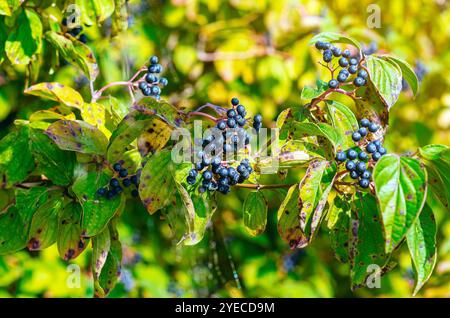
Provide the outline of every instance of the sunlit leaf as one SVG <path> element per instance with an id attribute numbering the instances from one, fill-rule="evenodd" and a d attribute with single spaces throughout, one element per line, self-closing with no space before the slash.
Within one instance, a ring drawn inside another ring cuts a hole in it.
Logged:
<path id="1" fill-rule="evenodd" d="M 411 229 L 406 236 L 407 240 L 407 244 L 410 252 L 416 275 L 416 284 L 413 295 L 416 295 L 422 287 L 427 281 L 431 275 L 435 266 L 437 258 L 436 239 L 436 233 L 437 231 L 436 224 L 433 212 L 429 206 L 426 204 L 419 217 L 413 224 Z"/>
<path id="2" fill-rule="evenodd" d="M 246 230 L 253 236 L 261 234 L 265 229 L 267 221 L 267 216 L 268 204 L 262 192 L 260 191 L 252 191 L 247 195 L 246 199 L 243 204 L 243 219 Z"/>
<path id="3" fill-rule="evenodd" d="M 85 74 L 89 80 L 93 81 L 97 76 L 99 72 L 98 66 L 95 58 L 92 51 L 88 46 L 84 44 L 72 37 L 70 39 L 64 36 L 53 31 L 49 31 L 45 33 L 45 39 L 51 43 L 60 53 L 63 58 L 68 61 L 80 67 Z"/>
<path id="4" fill-rule="evenodd" d="M 379 160 L 373 172 L 373 179 L 375 184 L 377 199 L 381 210 L 386 242 L 385 245 L 386 252 L 391 252 L 402 240 L 418 216 L 423 207 L 425 201 L 427 188 L 427 176 L 426 172 L 420 164 L 418 160 L 407 157 L 400 157 L 396 155 L 386 155 Z"/>
<path id="5" fill-rule="evenodd" d="M 7 135 L 0 141 L 0 188 L 10 187 L 16 183 L 20 182 L 26 179 L 29 174 L 33 171 L 35 164 L 31 152 L 29 140 L 29 127 L 23 126 Z"/>
<path id="6" fill-rule="evenodd" d="M 68 106 L 73 107 L 80 109 L 84 102 L 82 97 L 77 91 L 72 88 L 68 86 L 63 85 L 59 83 L 50 82 L 48 83 L 39 83 L 28 88 L 23 92 L 26 94 L 32 95 L 56 101 Z"/>
<path id="7" fill-rule="evenodd" d="M 38 14 L 29 8 L 21 11 L 17 19 L 16 26 L 9 34 L 5 44 L 5 52 L 12 64 L 28 64 L 35 53 L 39 52 L 41 45 L 41 40 L 43 27 Z"/>

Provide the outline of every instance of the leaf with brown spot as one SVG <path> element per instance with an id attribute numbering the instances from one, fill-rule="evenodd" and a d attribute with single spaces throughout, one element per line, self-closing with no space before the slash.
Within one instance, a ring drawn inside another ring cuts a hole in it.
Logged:
<path id="1" fill-rule="evenodd" d="M 278 210 L 278 231 L 281 237 L 289 244 L 291 248 L 295 248 L 300 242 L 303 236 L 303 233 L 300 226 L 300 217 L 298 212 L 297 201 L 298 201 L 299 189 L 298 185 L 292 185 L 289 189 L 283 201 Z"/>
<path id="2" fill-rule="evenodd" d="M 137 141 L 139 151 L 142 157 L 144 157 L 148 154 L 152 154 L 159 150 L 163 148 L 170 139 L 172 131 L 172 128 L 163 121 L 159 119 L 155 119 L 152 124 L 152 127 L 146 131 L 142 132 Z"/>
<path id="3" fill-rule="evenodd" d="M 24 90 L 25 94 L 37 96 L 42 98 L 51 100 L 56 101 L 67 106 L 76 108 L 80 110 L 84 102 L 82 96 L 78 92 L 72 88 L 59 83 L 53 82 L 44 82 L 32 86 Z"/>
<path id="4" fill-rule="evenodd" d="M 81 115 L 84 121 L 96 127 L 103 133 L 104 133 L 107 138 L 111 137 L 111 133 L 106 127 L 106 120 L 107 122 L 105 106 L 99 103 L 84 103 L 81 107 Z"/>
<path id="5" fill-rule="evenodd" d="M 0 188 L 7 188 L 11 187 L 15 184 L 24 181 L 33 170 L 35 166 L 30 147 L 29 136 L 30 129 L 26 126 L 23 126 L 13 131 L 0 140 Z"/>
<path id="6" fill-rule="evenodd" d="M 15 205 L 10 206 L 6 211 L 0 214 L 0 255 L 11 253 L 15 252 L 26 247 L 28 240 L 28 235 L 32 219 L 37 209 L 45 203 L 49 195 L 47 187 L 34 187 L 30 189 L 18 189 L 15 191 L 16 201 Z"/>
<path id="7" fill-rule="evenodd" d="M 83 212 L 81 225 L 83 236 L 88 237 L 94 236 L 100 233 L 106 227 L 108 223 L 116 214 L 120 213 L 126 199 L 124 195 L 120 195 L 116 196 L 112 199 L 108 199 L 104 197 L 99 197 L 96 193 L 99 188 L 106 186 L 111 178 L 110 174 L 103 171 L 93 171 L 82 175 L 76 179 L 72 187 L 72 191 L 77 197 L 82 207 Z"/>
<path id="8" fill-rule="evenodd" d="M 72 201 L 64 207 L 59 217 L 58 221 L 57 244 L 59 254 L 61 258 L 67 261 L 76 258 L 87 246 L 89 239 L 82 237 L 82 229 L 80 224 L 81 222 L 82 210 L 81 205 L 76 202 Z"/>
<path id="9" fill-rule="evenodd" d="M 119 234 L 117 230 L 117 219 L 113 219 L 109 225 L 107 229 L 109 229 L 110 245 L 109 251 L 105 262 L 98 277 L 94 276 L 94 292 L 96 297 L 104 297 L 109 294 L 116 284 L 119 277 L 121 273 L 122 251 L 122 246 L 119 240 Z"/>
<path id="10" fill-rule="evenodd" d="M 57 144 L 60 149 L 78 152 L 82 153 L 104 155 L 106 151 L 108 140 L 104 134 L 95 127 L 83 121 L 77 120 L 73 121 L 67 120 L 59 120 L 50 125 L 45 133 Z"/>
<path id="11" fill-rule="evenodd" d="M 374 271 L 368 271 L 368 266 L 373 264 L 379 266 L 381 270 L 381 274 L 385 273 L 390 267 L 388 267 L 389 255 L 385 253 L 385 243 L 383 235 L 383 228 L 381 218 L 381 214 L 378 208 L 375 197 L 370 194 L 360 194 L 353 202 L 351 219 L 350 224 L 350 232 L 349 259 L 351 267 L 350 275 L 351 279 L 352 289 L 365 286 L 370 275 Z"/>
<path id="12" fill-rule="evenodd" d="M 386 252 L 390 252 L 400 244 L 420 213 L 424 205 L 427 191 L 427 172 L 417 159 L 408 157 L 401 157 L 397 155 L 390 154 L 382 157 L 377 163 L 373 172 L 373 178 L 375 186 L 377 199 L 381 210 L 386 242 Z"/>
<path id="13" fill-rule="evenodd" d="M 47 248 L 56 242 L 57 236 L 58 223 L 59 215 L 62 209 L 64 199 L 63 194 L 60 190 L 54 190 L 48 193 L 48 199 L 44 204 L 39 207 L 33 216 L 28 237 L 28 250 L 41 250 Z"/>
<path id="14" fill-rule="evenodd" d="M 109 252 L 111 243 L 110 236 L 110 230 L 108 226 L 104 230 L 94 237 L 92 239 L 92 249 L 93 247 L 92 256 L 92 267 L 94 278 L 98 279 L 103 268 L 106 262 Z"/>
<path id="15" fill-rule="evenodd" d="M 76 65 L 81 68 L 90 81 L 94 81 L 99 73 L 98 65 L 93 53 L 89 47 L 76 39 L 76 38 L 69 35 L 65 36 L 53 31 L 47 31 L 45 34 L 45 39 L 50 42 L 52 46 L 56 48 L 64 59 Z"/>
<path id="16" fill-rule="evenodd" d="M 142 171 L 140 180 L 139 191 L 140 197 L 144 205 L 149 213 L 152 214 L 164 207 L 169 203 L 176 189 L 176 187 L 173 175 L 174 165 L 171 156 L 171 151 L 167 149 L 163 149 L 152 156 L 148 158 L 148 160 Z"/>

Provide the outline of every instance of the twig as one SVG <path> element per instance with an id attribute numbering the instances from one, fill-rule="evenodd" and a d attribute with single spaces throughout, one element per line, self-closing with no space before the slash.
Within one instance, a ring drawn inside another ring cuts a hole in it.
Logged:
<path id="1" fill-rule="evenodd" d="M 293 186 L 294 184 L 252 184 L 237 184 L 236 187 L 252 189 L 258 189 L 256 190 L 265 189 L 286 188 L 289 188 Z"/>
<path id="2" fill-rule="evenodd" d="M 197 111 L 193 111 L 195 112 L 190 112 L 188 113 L 188 117 L 197 116 L 201 116 L 209 119 L 210 120 L 214 122 L 217 122 L 218 119 L 215 117 L 206 113 L 201 112 Z"/>

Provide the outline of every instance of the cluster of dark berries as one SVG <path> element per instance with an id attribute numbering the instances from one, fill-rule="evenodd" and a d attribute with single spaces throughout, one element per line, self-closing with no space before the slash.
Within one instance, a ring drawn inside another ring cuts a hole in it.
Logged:
<path id="1" fill-rule="evenodd" d="M 338 63 L 341 68 L 336 79 L 331 79 L 328 84 L 330 88 L 335 88 L 339 87 L 340 83 L 346 83 L 350 76 L 356 74 L 353 80 L 353 84 L 357 87 L 365 86 L 368 75 L 365 69 L 358 67 L 359 63 L 358 59 L 350 56 L 351 52 L 347 49 L 343 51 L 327 42 L 317 41 L 315 47 L 323 52 L 323 60 L 327 63 L 331 62 L 335 58 L 339 58 Z"/>
<path id="2" fill-rule="evenodd" d="M 216 126 L 212 130 L 213 132 L 195 143 L 203 149 L 195 153 L 197 160 L 194 167 L 189 173 L 187 180 L 188 184 L 194 185 L 197 180 L 197 176 L 201 174 L 202 184 L 198 189 L 200 193 L 207 191 L 213 192 L 217 191 L 223 194 L 229 193 L 231 186 L 241 183 L 248 179 L 253 170 L 248 159 L 243 159 L 236 168 L 226 164 L 228 155 L 232 154 L 246 147 L 250 143 L 251 135 L 244 128 L 248 122 L 246 118 L 247 113 L 245 108 L 236 97 L 231 100 L 232 108 L 227 111 L 226 118 L 222 118 L 218 120 Z M 262 126 L 262 116 L 258 114 L 254 116 L 252 126 L 258 132 Z"/>
<path id="3" fill-rule="evenodd" d="M 350 177 L 353 179 L 359 179 L 359 184 L 362 188 L 366 188 L 370 185 L 371 171 L 367 170 L 366 163 L 371 160 L 374 162 L 378 161 L 381 157 L 387 153 L 386 149 L 382 145 L 380 140 L 370 141 L 365 140 L 369 133 L 375 133 L 379 130 L 379 126 L 375 123 L 371 122 L 367 119 L 362 119 L 360 122 L 360 128 L 352 134 L 352 138 L 358 147 L 359 152 L 354 149 L 350 149 L 345 152 L 343 151 L 338 152 L 336 156 L 337 161 L 342 162 L 346 162 L 345 167 L 350 173 Z"/>
<path id="4" fill-rule="evenodd" d="M 158 76 L 164 71 L 162 65 L 158 63 L 159 61 L 157 56 L 152 56 L 150 59 L 150 65 L 148 66 L 147 73 L 143 81 L 139 82 L 139 88 L 144 96 L 151 96 L 158 100 L 160 99 L 161 90 L 163 87 L 167 86 L 168 82 L 167 78 Z"/>
<path id="5" fill-rule="evenodd" d="M 68 25 L 68 23 L 67 18 L 63 18 L 62 21 L 62 25 L 67 28 L 67 33 L 76 38 L 81 42 L 85 44 L 87 43 L 87 36 L 83 33 L 83 28 L 82 26 L 78 26 L 72 27 L 72 25 Z"/>
<path id="6" fill-rule="evenodd" d="M 111 199 L 120 194 L 124 191 L 124 188 L 128 188 L 134 184 L 134 189 L 131 190 L 131 195 L 134 197 L 138 197 L 139 195 L 138 191 L 139 181 L 141 170 L 140 170 L 134 175 L 129 175 L 127 169 L 123 168 L 120 163 L 116 163 L 113 165 L 113 169 L 115 172 L 114 176 L 110 180 L 108 186 L 101 188 L 97 190 L 97 195 L 102 197 L 106 197 L 107 199 Z"/>

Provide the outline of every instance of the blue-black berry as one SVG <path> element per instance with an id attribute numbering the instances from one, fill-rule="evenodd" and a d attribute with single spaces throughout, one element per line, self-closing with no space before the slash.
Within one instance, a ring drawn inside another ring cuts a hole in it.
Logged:
<path id="1" fill-rule="evenodd" d="M 348 149 L 347 156 L 350 160 L 353 160 L 357 158 L 358 154 L 355 150 L 351 149 L 349 151 Z"/>
<path id="2" fill-rule="evenodd" d="M 124 179 L 122 181 L 123 186 L 128 187 L 131 185 L 131 180 L 128 178 Z"/>
<path id="3" fill-rule="evenodd" d="M 230 118 L 235 118 L 237 114 L 235 110 L 233 109 L 229 109 L 227 112 L 227 117 Z"/>
<path id="4" fill-rule="evenodd" d="M 350 173 L 350 177 L 353 179 L 357 179 L 359 176 L 358 172 L 354 171 L 351 171 Z"/>
<path id="5" fill-rule="evenodd" d="M 138 197 L 139 195 L 139 194 L 138 190 L 135 189 L 131 191 L 131 195 L 134 197 Z"/>
<path id="6" fill-rule="evenodd" d="M 346 169 L 350 171 L 351 171 L 355 170 L 356 166 L 355 162 L 350 160 L 346 162 Z"/>
<path id="7" fill-rule="evenodd" d="M 348 68 L 348 72 L 351 74 L 355 74 L 357 71 L 358 70 L 356 65 L 350 65 Z"/>
<path id="8" fill-rule="evenodd" d="M 359 134 L 363 137 L 367 136 L 368 133 L 366 128 L 364 127 L 363 127 L 358 130 Z"/>
<path id="9" fill-rule="evenodd" d="M 347 59 L 348 58 L 342 57 L 341 57 L 338 62 L 341 67 L 347 67 L 349 63 Z"/>
<path id="10" fill-rule="evenodd" d="M 110 186 L 114 187 L 118 187 L 119 186 L 119 182 L 116 178 L 112 178 L 110 181 Z"/>
<path id="11" fill-rule="evenodd" d="M 333 56 L 331 50 L 328 50 L 328 49 L 324 51 L 323 54 L 323 59 L 325 62 L 329 62 L 331 61 Z"/>
<path id="12" fill-rule="evenodd" d="M 368 119 L 364 118 L 362 119 L 361 119 L 360 123 L 362 127 L 367 127 L 365 128 L 369 127 L 370 123 L 370 121 Z"/>
<path id="13" fill-rule="evenodd" d="M 128 170 L 126 169 L 122 169 L 119 171 L 119 175 L 121 178 L 125 178 L 128 174 Z"/>
<path id="14" fill-rule="evenodd" d="M 107 189 L 105 188 L 101 188 L 97 190 L 97 195 L 101 196 L 105 196 L 107 192 Z"/>
<path id="15" fill-rule="evenodd" d="M 381 147 L 378 147 L 378 152 L 381 154 L 379 155 L 384 155 L 388 152 L 387 151 L 384 147 L 379 146 Z"/>
<path id="16" fill-rule="evenodd" d="M 358 162 L 356 165 L 356 171 L 360 172 L 358 173 L 363 173 L 366 169 L 366 164 L 363 162 Z"/>
<path id="17" fill-rule="evenodd" d="M 342 52 L 340 48 L 336 47 L 333 46 L 331 49 L 332 52 L 335 57 L 337 57 L 341 56 Z"/>
<path id="18" fill-rule="evenodd" d="M 166 86 L 168 85 L 168 81 L 167 78 L 163 77 L 162 76 L 159 80 L 159 82 L 162 86 Z"/>
<path id="19" fill-rule="evenodd" d="M 368 158 L 367 154 L 363 151 L 361 151 L 358 155 L 358 159 L 363 161 L 368 159 Z"/>
<path id="20" fill-rule="evenodd" d="M 352 139 L 355 143 L 356 142 L 360 141 L 362 137 L 360 133 L 358 132 L 354 132 L 352 135 Z"/>
<path id="21" fill-rule="evenodd" d="M 375 123 L 371 123 L 368 128 L 370 132 L 374 133 L 375 132 L 379 129 L 379 126 Z"/>
<path id="22" fill-rule="evenodd" d="M 344 153 L 346 152 L 340 151 L 336 154 L 336 159 L 341 162 L 344 162 L 347 158 L 346 154 Z"/>
<path id="23" fill-rule="evenodd" d="M 113 165 L 113 169 L 117 172 L 119 172 L 122 168 L 120 163 L 116 163 Z"/>
<path id="24" fill-rule="evenodd" d="M 368 153 L 372 153 L 376 152 L 377 148 L 375 145 L 376 144 L 370 143 L 366 146 L 366 150 Z"/>
<path id="25" fill-rule="evenodd" d="M 368 77 L 368 72 L 367 74 L 366 70 L 362 69 L 360 69 L 357 74 L 357 76 L 365 79 Z"/>
<path id="26" fill-rule="evenodd" d="M 358 60 L 356 58 L 352 58 L 349 60 L 349 64 L 352 65 L 357 65 L 358 64 Z"/>
<path id="27" fill-rule="evenodd" d="M 239 99 L 235 97 L 231 99 L 231 103 L 233 106 L 237 106 L 239 103 Z"/>
<path id="28" fill-rule="evenodd" d="M 381 154 L 378 152 L 374 152 L 372 155 L 372 159 L 375 161 L 377 161 L 381 158 Z"/>
<path id="29" fill-rule="evenodd" d="M 339 82 L 335 79 L 331 79 L 333 80 L 330 80 L 328 84 L 330 88 L 337 88 L 339 86 Z"/>
<path id="30" fill-rule="evenodd" d="M 359 180 L 359 185 L 363 188 L 368 188 L 370 183 L 371 182 L 367 179 L 363 178 Z"/>
<path id="31" fill-rule="evenodd" d="M 366 179 L 370 179 L 371 175 L 371 172 L 369 170 L 365 170 L 361 175 L 362 178 Z"/>
<path id="32" fill-rule="evenodd" d="M 353 83 L 355 86 L 360 87 L 364 85 L 365 85 L 365 79 L 361 77 L 358 76 L 354 79 Z"/>
<path id="33" fill-rule="evenodd" d="M 138 183 L 138 177 L 135 175 L 131 176 L 130 179 L 131 183 L 137 185 Z"/>
<path id="34" fill-rule="evenodd" d="M 342 54 L 343 57 L 348 58 L 350 57 L 351 53 L 348 49 L 347 49 L 343 51 Z"/>
<path id="35" fill-rule="evenodd" d="M 160 61 L 159 60 L 157 56 L 152 56 L 150 59 L 150 63 L 152 64 L 156 64 Z"/>

